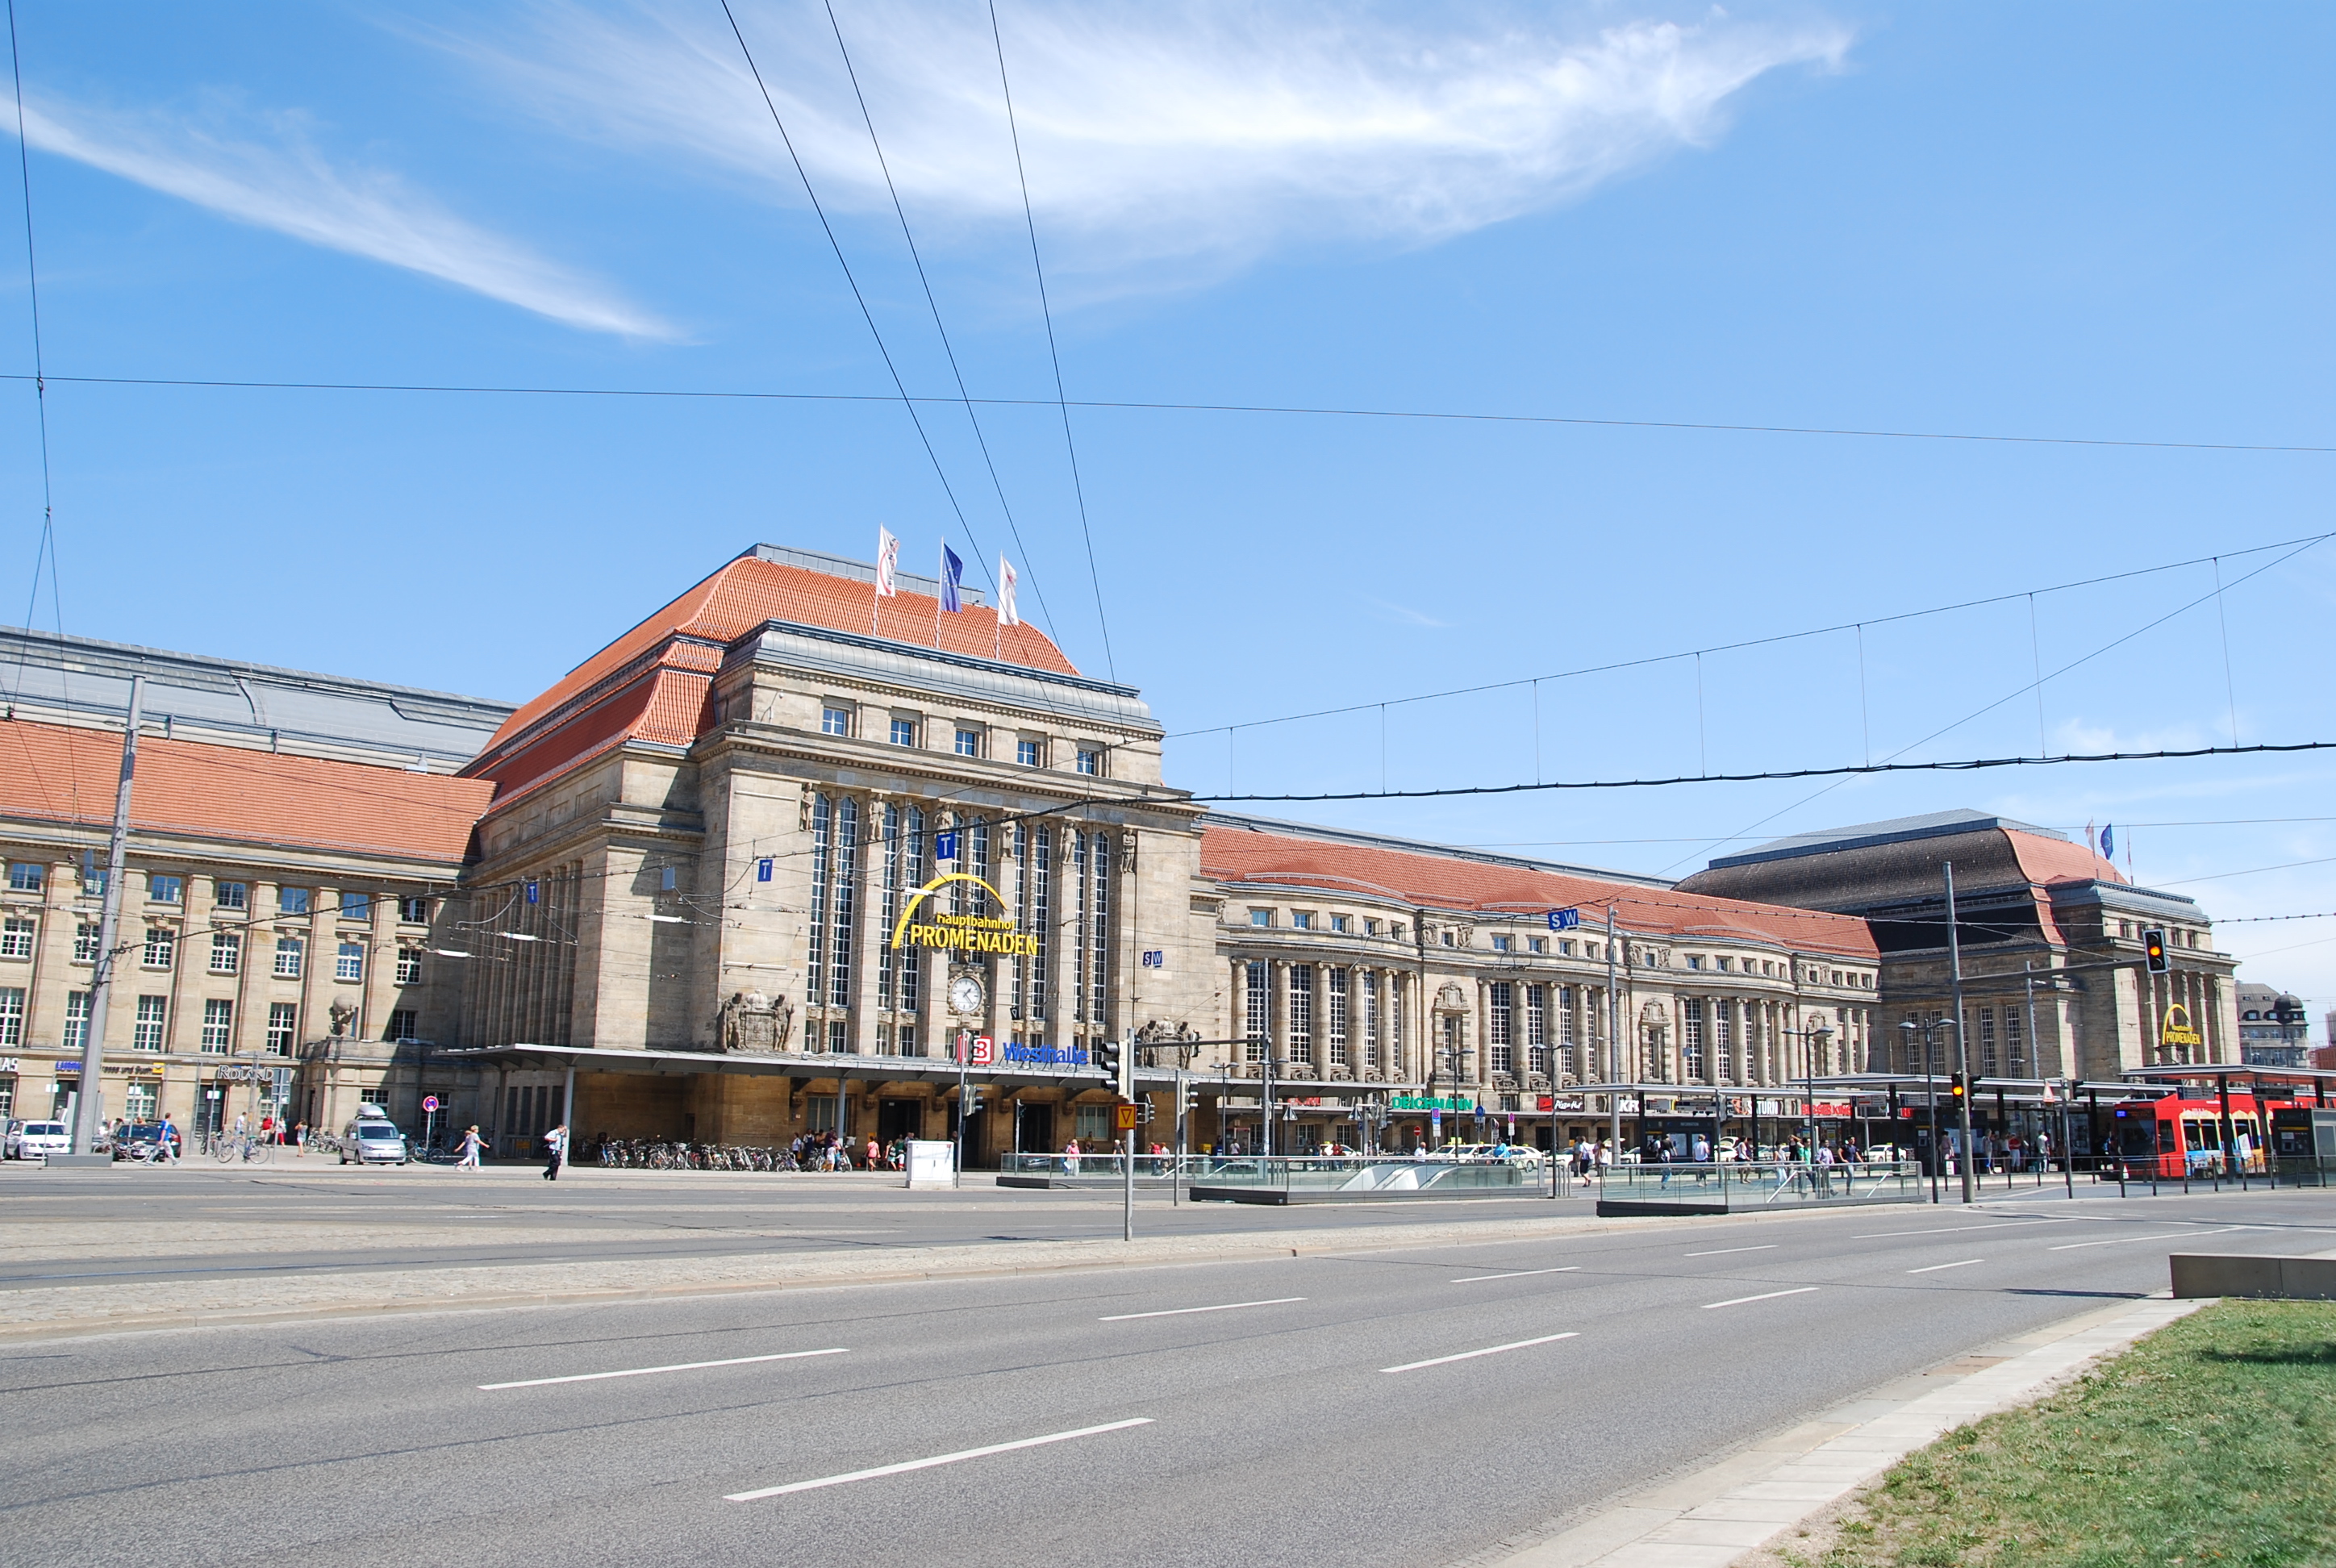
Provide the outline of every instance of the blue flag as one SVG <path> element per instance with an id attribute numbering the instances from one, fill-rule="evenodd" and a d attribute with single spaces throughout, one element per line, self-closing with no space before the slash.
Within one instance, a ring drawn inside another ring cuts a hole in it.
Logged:
<path id="1" fill-rule="evenodd" d="M 2101 852 L 2104 858 L 2114 861 L 2114 829 L 2112 824 L 2104 826 L 2101 832 L 2099 842 Z"/>
<path id="2" fill-rule="evenodd" d="M 944 544 L 942 552 L 943 574 L 940 589 L 940 608 L 953 613 L 962 610 L 959 590 L 963 562 Z"/>

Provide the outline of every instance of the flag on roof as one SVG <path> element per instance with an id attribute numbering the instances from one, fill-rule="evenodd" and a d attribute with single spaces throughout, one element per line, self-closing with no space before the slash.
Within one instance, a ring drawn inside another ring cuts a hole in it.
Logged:
<path id="1" fill-rule="evenodd" d="M 2103 826 L 2099 838 L 2099 849 L 2103 857 L 2114 862 L 2115 856 L 2114 824 Z"/>
<path id="2" fill-rule="evenodd" d="M 1016 599 L 1018 575 L 1002 552 L 999 560 L 998 618 L 1000 626 L 1019 625 Z"/>
<path id="3" fill-rule="evenodd" d="M 900 545 L 900 540 L 880 525 L 875 581 L 875 593 L 881 597 L 895 597 L 897 593 L 896 575 Z"/>
<path id="4" fill-rule="evenodd" d="M 959 612 L 962 607 L 959 591 L 963 563 L 945 543 L 942 547 L 942 575 L 939 608 L 950 612 Z"/>

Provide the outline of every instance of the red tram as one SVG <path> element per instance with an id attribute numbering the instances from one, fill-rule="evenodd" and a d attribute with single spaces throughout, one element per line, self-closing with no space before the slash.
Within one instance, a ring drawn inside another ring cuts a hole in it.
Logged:
<path id="1" fill-rule="evenodd" d="M 2155 1173 L 2160 1179 L 2235 1174 L 2242 1167 L 2249 1175 L 2264 1173 L 2271 1113 L 2302 1104 L 2295 1099 L 2234 1093 L 2227 1099 L 2232 1147 L 2225 1151 L 2222 1099 L 2170 1096 L 2154 1101 L 2131 1101 L 2116 1106 L 2106 1151 L 2125 1165 L 2129 1176 L 2148 1174 L 2155 1161 Z"/>

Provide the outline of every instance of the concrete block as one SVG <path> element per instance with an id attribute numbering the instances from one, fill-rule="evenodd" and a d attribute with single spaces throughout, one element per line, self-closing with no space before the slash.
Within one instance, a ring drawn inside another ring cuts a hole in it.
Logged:
<path id="1" fill-rule="evenodd" d="M 48 1154 L 42 1163 L 46 1168 L 83 1170 L 111 1169 L 116 1167 L 117 1163 L 111 1154 Z"/>
<path id="2" fill-rule="evenodd" d="M 2215 1297 L 2302 1300 L 2336 1300 L 2336 1260 L 2306 1256 L 2176 1254 L 2169 1258 L 2174 1294 L 2176 1299 Z"/>

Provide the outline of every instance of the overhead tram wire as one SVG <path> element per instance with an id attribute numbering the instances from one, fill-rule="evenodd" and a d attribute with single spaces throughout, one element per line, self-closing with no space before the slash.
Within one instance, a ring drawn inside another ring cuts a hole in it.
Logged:
<path id="1" fill-rule="evenodd" d="M 1027 231 L 1056 392 L 1056 404 L 1060 415 L 1098 616 L 1111 678 L 1116 682 L 1115 666 L 1102 596 L 1082 478 L 1079 471 L 1056 336 L 1035 228 L 1035 220 L 1004 54 L 995 0 L 987 0 L 1003 97 L 1025 212 Z"/>
<path id="2" fill-rule="evenodd" d="M 2336 740 L 2148 751 L 2021 756 L 1910 763 L 1891 762 L 1730 774 L 1698 774 L 1599 781 L 1563 781 L 1420 789 L 1269 794 L 1193 794 L 1191 798 L 1199 803 L 1337 802 L 1419 799 L 1513 794 L 1558 791 L 1601 791 L 1689 784 L 1787 780 L 1911 772 L 1967 772 L 2002 768 L 2336 750 Z"/>
<path id="3" fill-rule="evenodd" d="M 987 579 L 987 561 L 920 416 L 881 332 L 801 160 L 727 1 L 719 0 L 754 80 L 794 166 L 810 201 L 895 386 L 899 402 L 907 411 L 959 524 Z"/>
<path id="4" fill-rule="evenodd" d="M 1916 619 L 2162 573 L 2226 559 L 2297 547 L 2305 548 L 2336 538 L 2336 531 L 2201 557 L 1864 619 L 1575 668 L 1553 673 L 1168 733 L 1163 741 L 1251 729 L 1525 687 L 1549 682 L 1676 662 L 1822 637 Z"/>
<path id="5" fill-rule="evenodd" d="M 978 406 L 1025 407 L 1431 421 L 2008 444 L 2273 454 L 2336 454 L 2336 445 L 2230 443 L 1716 423 L 1455 411 L 1192 403 L 1134 400 L 991 397 L 971 399 Z M 892 404 L 905 399 L 900 394 L 688 388 L 578 387 L 442 383 L 366 383 L 211 378 L 57 375 L 51 381 L 88 385 L 249 390 L 287 390 L 454 394 Z M 955 404 L 957 397 L 910 394 L 906 402 Z M 0 373 L 0 379 L 33 380 L 23 373 Z"/>
<path id="6" fill-rule="evenodd" d="M 54 620 L 60 638 L 63 635 L 61 596 L 54 526 L 54 491 L 45 402 L 46 378 L 37 278 L 36 248 L 29 175 L 29 151 L 24 131 L 24 107 L 15 0 L 8 0 L 7 9 L 12 73 L 19 148 L 20 181 L 26 246 L 29 314 L 34 364 L 34 376 L 44 503 L 41 528 L 32 572 L 24 626 L 29 628 L 35 624 L 38 591 L 44 561 L 49 573 Z M 20 651 L 15 692 L 21 696 L 26 656 Z"/>
<path id="7" fill-rule="evenodd" d="M 1027 543 L 1023 541 L 980 423 L 916 244 L 885 155 L 832 4 L 824 6 L 892 204 L 959 394 L 1005 517 L 1051 633 L 1059 640 L 1059 627 L 1047 604 Z"/>

